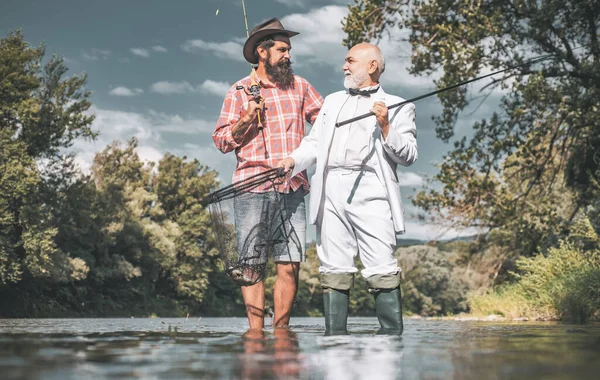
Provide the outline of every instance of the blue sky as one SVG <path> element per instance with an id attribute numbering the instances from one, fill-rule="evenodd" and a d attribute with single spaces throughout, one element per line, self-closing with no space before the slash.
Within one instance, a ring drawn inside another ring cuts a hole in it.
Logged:
<path id="1" fill-rule="evenodd" d="M 68 0 L 0 0 L 0 30 L 4 38 L 12 30 L 20 28 L 31 45 L 45 44 L 47 55 L 56 54 L 64 57 L 70 70 L 68 75 L 84 72 L 88 74 L 87 88 L 92 91 L 93 113 L 97 115 L 94 127 L 100 134 L 96 142 L 78 142 L 75 147 L 81 167 L 88 171 L 94 154 L 113 141 L 137 137 L 140 143 L 139 154 L 145 160 L 157 161 L 166 152 L 197 159 L 218 171 L 224 184 L 229 184 L 235 164 L 234 154 L 223 155 L 214 147 L 211 137 L 225 93 L 231 84 L 249 73 L 249 66 L 243 59 L 241 52 L 246 35 L 241 0 L 180 0 L 171 2 L 152 0 L 114 0 L 92 1 Z M 278 17 L 286 28 L 300 32 L 292 41 L 292 60 L 295 73 L 309 80 L 323 96 L 342 89 L 343 78 L 341 67 L 347 49 L 342 46 L 343 34 L 340 23 L 348 11 L 346 0 L 246 0 L 249 28 L 271 17 Z M 413 166 L 399 170 L 408 225 L 405 237 L 418 239 L 449 238 L 472 231 L 447 231 L 434 225 L 418 223 L 414 215 L 417 211 L 407 198 L 419 188 L 424 178 L 437 172 L 434 166 L 452 146 L 436 139 L 431 117 L 442 110 L 434 96 L 416 103 L 419 153 L 419 160 Z M 412 77 L 407 70 L 411 49 L 401 38 L 407 33 L 397 30 L 379 42 L 386 56 L 386 70 L 381 81 L 387 92 L 408 98 L 433 90 L 433 77 Z M 492 96 L 476 110 L 464 112 L 457 125 L 458 135 L 468 134 L 473 121 L 489 115 L 496 110 L 497 97 Z M 311 227 L 309 237 L 315 235 Z"/>

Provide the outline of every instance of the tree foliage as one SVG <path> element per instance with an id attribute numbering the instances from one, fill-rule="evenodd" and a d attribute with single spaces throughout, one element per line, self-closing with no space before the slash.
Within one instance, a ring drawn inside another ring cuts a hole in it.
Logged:
<path id="1" fill-rule="evenodd" d="M 44 47 L 31 48 L 24 40 L 21 32 L 13 32 L 0 41 L 0 229 L 0 283 L 14 283 L 22 279 L 24 275 L 59 281 L 68 278 L 71 268 L 69 257 L 55 242 L 59 227 L 51 220 L 57 211 L 56 206 L 61 188 L 51 188 L 57 185 L 54 180 L 58 170 L 68 184 L 72 171 L 67 170 L 73 158 L 59 154 L 61 149 L 70 146 L 75 138 L 93 138 L 94 134 L 90 127 L 93 117 L 85 113 L 90 106 L 89 93 L 83 87 L 86 79 L 85 75 L 62 78 L 67 70 L 62 59 L 53 57 L 43 66 Z"/>
<path id="2" fill-rule="evenodd" d="M 86 315 L 113 315 L 122 313 L 149 314 L 161 308 L 171 315 L 182 309 L 198 310 L 208 289 L 209 275 L 219 267 L 204 200 L 207 194 L 218 186 L 215 172 L 197 161 L 166 154 L 158 164 L 144 164 L 136 154 L 137 142 L 134 138 L 125 143 L 114 142 L 96 155 L 89 175 L 82 174 L 66 150 L 78 139 L 94 139 L 96 133 L 90 128 L 94 117 L 88 111 L 91 105 L 85 85 L 85 74 L 64 78 L 67 69 L 62 59 L 54 56 L 43 65 L 44 47 L 31 47 L 25 41 L 19 30 L 0 40 L 0 294 L 8 307 L 2 311 L 24 316 L 73 314 Z"/>
<path id="3" fill-rule="evenodd" d="M 501 286 L 493 291 L 475 296 L 471 301 L 473 311 L 478 314 L 501 314 L 508 317 L 525 317 L 543 319 L 561 319 L 578 323 L 600 319 L 600 247 L 600 240 L 587 217 L 575 221 L 570 235 L 556 247 L 549 249 L 546 255 L 520 258 L 517 262 L 517 271 L 513 272 L 516 281 Z"/>

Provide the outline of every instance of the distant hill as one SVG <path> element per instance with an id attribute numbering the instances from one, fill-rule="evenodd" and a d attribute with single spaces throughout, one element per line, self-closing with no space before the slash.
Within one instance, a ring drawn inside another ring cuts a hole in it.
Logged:
<path id="1" fill-rule="evenodd" d="M 405 239 L 399 238 L 401 239 L 397 239 L 397 246 L 402 247 L 416 245 L 423 245 L 432 241 L 430 240 L 409 239 Z M 471 235 L 473 236 L 459 237 L 450 239 L 446 239 L 438 240 L 437 243 L 450 243 L 458 241 L 462 241 L 469 242 L 475 240 L 479 235 Z M 317 243 L 314 240 L 309 242 L 309 245 L 313 245 Z"/>
<path id="2" fill-rule="evenodd" d="M 421 245 L 425 244 L 429 241 L 424 240 L 412 239 L 397 239 L 397 246 L 402 246 Z"/>
<path id="3" fill-rule="evenodd" d="M 458 237 L 452 239 L 444 240 L 440 241 L 442 242 L 448 243 L 452 242 L 461 241 L 470 242 L 475 240 L 481 235 L 470 235 L 472 236 Z"/>
<path id="4" fill-rule="evenodd" d="M 404 246 L 421 245 L 426 244 L 430 242 L 430 240 L 409 239 L 405 239 L 399 238 L 401 239 L 397 239 L 397 246 Z M 479 235 L 471 235 L 473 236 L 455 237 L 457 238 L 439 240 L 436 242 L 441 243 L 450 243 L 454 242 L 461 241 L 469 242 L 475 240 Z"/>

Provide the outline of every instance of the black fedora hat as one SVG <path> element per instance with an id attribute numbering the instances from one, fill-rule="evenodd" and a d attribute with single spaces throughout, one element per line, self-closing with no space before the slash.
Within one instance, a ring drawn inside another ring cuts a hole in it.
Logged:
<path id="1" fill-rule="evenodd" d="M 272 18 L 254 27 L 243 47 L 243 54 L 245 59 L 252 64 L 257 64 L 258 62 L 257 58 L 254 53 L 256 47 L 259 41 L 270 35 L 281 34 L 289 38 L 300 33 L 297 32 L 286 30 L 277 18 Z"/>

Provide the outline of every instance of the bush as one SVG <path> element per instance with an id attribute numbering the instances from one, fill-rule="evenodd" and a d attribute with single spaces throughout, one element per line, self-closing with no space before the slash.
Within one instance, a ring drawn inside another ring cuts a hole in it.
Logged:
<path id="1" fill-rule="evenodd" d="M 477 314 L 500 314 L 510 318 L 521 317 L 530 317 L 540 319 L 561 319 L 580 323 L 599 318 L 600 306 L 600 252 L 598 248 L 600 240 L 592 228 L 588 220 L 584 219 L 576 224 L 570 237 L 560 243 L 558 247 L 549 249 L 546 255 L 541 254 L 535 257 L 517 259 L 517 272 L 513 274 L 517 282 L 501 286 L 488 294 L 473 297 L 470 301 L 472 311 Z"/>

